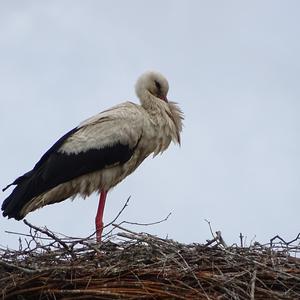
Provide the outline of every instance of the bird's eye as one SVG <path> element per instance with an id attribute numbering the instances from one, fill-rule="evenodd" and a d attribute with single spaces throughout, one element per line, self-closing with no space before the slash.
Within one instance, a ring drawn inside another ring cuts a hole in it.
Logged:
<path id="1" fill-rule="evenodd" d="M 156 88 L 160 91 L 161 89 L 161 84 L 157 81 L 156 80 L 154 81 L 155 83 Z"/>

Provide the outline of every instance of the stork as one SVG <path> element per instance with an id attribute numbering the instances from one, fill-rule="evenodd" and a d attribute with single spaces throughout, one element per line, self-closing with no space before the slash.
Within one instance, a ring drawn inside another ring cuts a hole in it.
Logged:
<path id="1" fill-rule="evenodd" d="M 103 215 L 107 192 L 130 174 L 151 154 L 155 156 L 167 149 L 171 141 L 180 145 L 180 134 L 182 130 L 183 113 L 175 102 L 168 101 L 167 96 L 169 87 L 168 82 L 163 75 L 157 72 L 146 72 L 139 77 L 135 86 L 136 93 L 140 101 L 140 105 L 130 102 L 120 104 L 102 112 L 86 120 L 60 138 L 40 159 L 35 165 L 33 169 L 16 179 L 3 190 L 4 191 L 12 185 L 16 185 L 12 192 L 4 201 L 2 205 L 3 215 L 20 221 L 30 212 L 47 205 L 60 202 L 68 198 L 74 199 L 78 194 L 85 198 L 96 192 L 100 193 L 99 204 L 95 220 L 97 241 L 101 240 L 103 228 Z"/>

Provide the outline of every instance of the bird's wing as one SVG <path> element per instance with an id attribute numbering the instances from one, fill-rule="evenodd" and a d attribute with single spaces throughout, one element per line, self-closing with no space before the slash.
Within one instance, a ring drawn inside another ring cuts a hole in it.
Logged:
<path id="1" fill-rule="evenodd" d="M 67 154 L 74 153 L 74 154 L 87 151 L 91 149 L 101 149 L 119 143 L 123 145 L 128 145 L 130 149 L 135 146 L 141 135 L 144 125 L 144 119 L 143 111 L 135 104 L 130 102 L 126 102 L 96 115 L 88 119 L 80 124 L 76 133 L 72 134 L 63 144 L 59 149 L 59 151 Z"/>
<path id="2" fill-rule="evenodd" d="M 93 117 L 83 122 L 77 127 L 71 130 L 57 141 L 42 157 L 37 163 L 33 169 L 15 180 L 13 184 L 17 184 L 21 182 L 24 176 L 29 177 L 31 172 L 39 172 L 45 181 L 51 180 L 54 185 L 70 180 L 74 178 L 103 168 L 112 165 L 123 163 L 129 160 L 142 134 L 143 128 L 143 116 L 137 105 L 127 102 L 126 103 L 116 106 Z"/>
<path id="3" fill-rule="evenodd" d="M 80 176 L 86 174 L 112 166 L 122 164 L 130 159 L 142 135 L 143 129 L 143 116 L 137 107 L 133 104 L 125 103 L 102 113 L 82 123 L 78 126 L 78 130 L 67 138 L 58 149 L 51 153 L 43 164 L 43 171 L 42 176 L 44 181 L 54 186 L 60 183 L 65 182 Z"/>
<path id="4" fill-rule="evenodd" d="M 6 209 L 10 202 L 20 202 L 20 206 L 36 196 L 51 189 L 59 184 L 66 182 L 82 175 L 86 174 L 112 166 L 124 163 L 130 159 L 142 135 L 144 118 L 143 114 L 135 104 L 128 102 L 101 113 L 87 120 L 61 138 L 45 153 L 32 170 L 16 179 L 12 184 L 17 186 L 9 197 L 3 202 L 2 209 L 7 216 L 10 212 Z"/>

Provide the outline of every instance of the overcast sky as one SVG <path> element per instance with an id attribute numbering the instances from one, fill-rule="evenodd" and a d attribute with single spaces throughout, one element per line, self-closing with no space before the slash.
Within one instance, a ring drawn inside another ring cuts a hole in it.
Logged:
<path id="1" fill-rule="evenodd" d="M 171 216 L 167 222 L 151 227 L 134 229 L 185 242 L 203 242 L 211 236 L 205 219 L 209 220 L 215 230 L 221 230 L 227 243 L 237 242 L 240 231 L 247 236 L 248 242 L 252 239 L 265 243 L 277 233 L 288 240 L 294 238 L 299 233 L 300 189 L 300 56 L 300 1 L 173 1 L 130 1 L 0 1 L 0 105 L 1 162 L 0 183 L 2 187 L 32 168 L 39 158 L 59 137 L 85 119 L 113 105 L 127 100 L 138 101 L 134 93 L 134 85 L 138 76 L 146 70 L 158 70 L 167 77 L 170 85 L 169 98 L 179 103 L 185 114 L 181 148 L 172 145 L 161 157 L 147 159 L 136 172 L 112 190 L 108 196 L 104 219 L 106 223 L 112 220 L 131 194 L 131 200 L 120 220 L 139 222 L 152 222 L 163 218 L 171 211 Z M 94 195 L 85 200 L 78 198 L 43 208 L 28 215 L 27 220 L 38 226 L 44 226 L 67 235 L 83 237 L 93 232 L 98 197 Z M 22 222 L 0 217 L 0 245 L 16 247 L 18 237 L 4 231 L 29 232 Z M 1 203 L 9 194 L 10 190 L 1 194 Z"/>

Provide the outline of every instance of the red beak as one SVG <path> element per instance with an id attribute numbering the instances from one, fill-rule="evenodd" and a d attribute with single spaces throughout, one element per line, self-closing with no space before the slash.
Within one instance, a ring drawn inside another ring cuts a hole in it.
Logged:
<path id="1" fill-rule="evenodd" d="M 166 102 L 168 102 L 168 100 L 166 96 L 161 95 L 159 98 Z"/>

